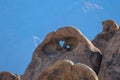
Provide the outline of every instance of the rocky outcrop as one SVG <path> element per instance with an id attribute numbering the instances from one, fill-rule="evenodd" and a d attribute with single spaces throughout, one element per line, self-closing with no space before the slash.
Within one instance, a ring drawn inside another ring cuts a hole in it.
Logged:
<path id="1" fill-rule="evenodd" d="M 32 60 L 30 64 L 26 70 L 25 73 L 22 78 L 24 80 L 35 80 L 44 73 L 44 71 L 56 63 L 56 61 L 62 60 L 65 59 L 70 60 L 76 64 L 77 63 L 82 63 L 90 67 L 91 68 L 98 74 L 101 62 L 102 56 L 100 51 L 77 29 L 72 27 L 64 27 L 59 29 L 55 32 L 52 32 L 48 34 L 43 42 L 38 46 L 33 55 Z M 61 45 L 62 43 L 60 42 L 63 42 L 63 45 Z M 61 71 L 60 75 L 62 73 Z"/>
<path id="2" fill-rule="evenodd" d="M 19 75 L 10 73 L 8 72 L 0 72 L 0 80 L 21 80 Z"/>
<path id="3" fill-rule="evenodd" d="M 113 20 L 106 20 L 102 22 L 103 29 L 102 32 L 99 33 L 92 42 L 95 46 L 101 50 L 102 52 L 103 53 L 106 47 L 109 43 L 109 42 L 116 33 L 118 31 L 119 27 Z"/>
<path id="4" fill-rule="evenodd" d="M 97 36 L 93 41 L 93 44 L 95 44 L 95 46 L 100 47 L 98 48 L 102 51 L 103 57 L 103 58 L 100 71 L 99 76 L 100 80 L 120 80 L 120 75 L 119 77 L 120 73 L 120 30 L 119 26 L 113 21 L 111 20 L 107 20 L 103 22 L 103 31 L 99 34 Z"/>
<path id="5" fill-rule="evenodd" d="M 0 75 L 0 80 L 120 80 L 120 41 L 120 29 L 118 25 L 112 20 L 106 20 L 102 22 L 103 28 L 102 32 L 99 33 L 92 42 L 87 39 L 79 30 L 73 27 L 69 26 L 61 28 L 54 32 L 50 32 L 46 37 L 42 43 L 37 47 L 33 54 L 32 59 L 25 72 L 22 76 L 15 75 L 8 72 L 1 72 Z"/>

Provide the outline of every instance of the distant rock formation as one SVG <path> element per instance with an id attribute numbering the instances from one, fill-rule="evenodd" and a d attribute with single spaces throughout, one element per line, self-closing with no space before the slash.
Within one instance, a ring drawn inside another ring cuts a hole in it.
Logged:
<path id="1" fill-rule="evenodd" d="M 120 80 L 120 29 L 119 27 L 114 21 L 110 20 L 105 20 L 107 21 L 103 21 L 103 31 L 97 35 L 95 39 L 92 41 L 94 45 L 100 49 L 103 55 L 103 57 L 101 67 L 100 72 L 98 76 L 99 76 L 100 80 Z"/>
<path id="2" fill-rule="evenodd" d="M 25 72 L 22 76 L 15 75 L 7 72 L 1 72 L 0 75 L 0 80 L 120 80 L 120 41 L 120 30 L 119 26 L 113 21 L 111 20 L 107 20 L 102 22 L 103 27 L 103 31 L 97 35 L 93 41 L 92 42 L 87 39 L 79 30 L 73 27 L 69 26 L 61 28 L 54 32 L 50 32 L 46 37 L 44 41 L 37 47 L 33 54 L 32 59 Z M 16 77 L 13 79 L 9 78 L 9 76 Z"/>
<path id="3" fill-rule="evenodd" d="M 103 31 L 98 34 L 92 42 L 95 46 L 101 50 L 102 52 L 103 53 L 106 47 L 109 43 L 109 42 L 113 37 L 116 33 L 118 31 L 119 27 L 113 20 L 106 20 L 102 22 L 103 27 Z"/>

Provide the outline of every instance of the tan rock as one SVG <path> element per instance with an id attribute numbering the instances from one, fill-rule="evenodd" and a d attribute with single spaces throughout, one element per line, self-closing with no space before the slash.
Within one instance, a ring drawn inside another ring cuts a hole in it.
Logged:
<path id="1" fill-rule="evenodd" d="M 109 42 L 109 43 L 105 49 L 104 54 L 103 52 L 104 56 L 104 57 L 102 61 L 102 64 L 99 76 L 100 78 L 100 80 L 120 80 L 120 29 Z"/>
<path id="2" fill-rule="evenodd" d="M 93 42 L 95 45 L 96 46 L 102 51 L 103 57 L 103 58 L 100 71 L 99 76 L 100 80 L 120 80 L 120 29 L 118 25 L 113 21 L 109 20 L 103 22 L 103 28 L 104 26 L 103 31 L 98 35 L 100 36 L 96 35 L 98 36 L 93 40 Z M 104 38 L 103 36 L 104 34 Z"/>
<path id="3" fill-rule="evenodd" d="M 76 64 L 75 65 L 72 61 L 68 60 L 60 60 L 58 61 L 53 65 L 44 71 L 43 74 L 38 77 L 39 78 L 35 80 L 98 80 L 98 78 L 95 72 L 89 67 L 85 65 L 80 63 Z"/>
<path id="4" fill-rule="evenodd" d="M 43 75 L 44 71 L 55 63 L 60 60 L 66 59 L 70 60 L 76 64 L 77 63 L 82 63 L 90 67 L 91 68 L 98 74 L 101 62 L 102 56 L 100 51 L 77 29 L 72 27 L 64 27 L 59 29 L 55 32 L 52 32 L 48 34 L 43 42 L 38 46 L 33 55 L 32 59 L 23 76 L 22 75 L 22 80 L 36 80 L 39 76 Z M 63 44 L 62 46 L 60 42 L 63 42 Z M 67 80 L 66 78 L 65 80 Z"/>
<path id="5" fill-rule="evenodd" d="M 7 72 L 0 72 L 0 80 L 21 80 L 19 75 L 14 74 Z"/>
<path id="6" fill-rule="evenodd" d="M 114 36 L 117 31 L 118 31 L 119 27 L 113 20 L 106 20 L 102 22 L 103 29 L 102 32 L 99 33 L 92 42 L 95 46 L 101 50 L 103 54 L 105 47 L 106 49 L 107 44 L 109 44 L 110 39 Z"/>
<path id="7" fill-rule="evenodd" d="M 106 20 L 102 22 L 103 28 L 103 32 L 108 32 L 112 34 L 115 34 L 116 32 L 119 28 L 119 26 L 114 22 L 116 21 L 110 20 Z"/>

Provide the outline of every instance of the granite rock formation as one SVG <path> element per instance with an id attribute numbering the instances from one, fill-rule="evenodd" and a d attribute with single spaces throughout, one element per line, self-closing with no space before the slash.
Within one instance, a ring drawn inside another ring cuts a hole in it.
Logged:
<path id="1" fill-rule="evenodd" d="M 98 78 L 95 72 L 89 67 L 85 65 L 80 63 L 76 64 L 75 65 L 72 61 L 68 60 L 61 60 L 57 61 L 54 65 L 50 67 L 42 73 L 43 74 L 39 76 L 36 80 L 98 80 Z"/>
<path id="2" fill-rule="evenodd" d="M 100 80 L 120 80 L 120 29 L 119 27 L 114 21 L 110 20 L 105 20 L 107 21 L 103 21 L 103 31 L 97 35 L 95 39 L 92 41 L 95 46 L 99 47 L 99 48 L 101 51 L 103 55 L 102 64 L 101 62 L 101 67 L 99 75 Z"/>
<path id="3" fill-rule="evenodd" d="M 112 20 L 106 20 L 102 22 L 103 29 L 102 32 L 99 33 L 92 42 L 96 47 L 100 49 L 102 53 L 103 53 L 106 47 L 109 43 L 109 42 L 114 35 L 115 35 L 119 28 L 119 26 Z"/>
<path id="4" fill-rule="evenodd" d="M 15 75 L 8 72 L 1 72 L 0 75 L 0 80 L 120 80 L 120 42 L 119 44 L 120 38 L 120 29 L 118 25 L 112 20 L 106 20 L 102 22 L 103 28 L 102 32 L 99 33 L 92 42 L 87 39 L 79 30 L 73 27 L 69 26 L 58 29 L 57 31 L 48 33 L 48 34 L 44 40 L 36 49 L 33 54 L 32 59 L 25 72 L 22 76 Z M 11 77 L 14 77 L 14 79 L 11 79 Z"/>
<path id="5" fill-rule="evenodd" d="M 64 27 L 59 29 L 55 32 L 50 32 L 46 37 L 44 41 L 38 46 L 33 55 L 33 56 L 32 60 L 30 64 L 26 70 L 25 73 L 22 78 L 24 80 L 36 80 L 39 76 L 43 74 L 45 70 L 53 65 L 53 67 L 55 62 L 56 64 L 56 60 L 57 61 L 65 59 L 70 60 L 74 63 L 82 63 L 90 67 L 91 68 L 98 74 L 102 58 L 102 55 L 100 51 L 77 29 L 72 27 Z M 62 46 L 60 43 L 62 41 L 64 42 Z"/>

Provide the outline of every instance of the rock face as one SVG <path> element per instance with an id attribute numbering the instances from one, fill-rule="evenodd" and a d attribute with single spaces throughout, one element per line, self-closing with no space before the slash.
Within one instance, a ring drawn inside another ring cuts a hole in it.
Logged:
<path id="1" fill-rule="evenodd" d="M 120 29 L 118 25 L 112 20 L 106 20 L 102 22 L 103 28 L 102 32 L 99 33 L 92 42 L 87 39 L 79 30 L 73 27 L 69 26 L 61 28 L 54 32 L 50 32 L 46 37 L 42 43 L 37 47 L 33 54 L 32 59 L 25 72 L 21 77 L 17 75 L 12 74 L 7 72 L 1 72 L 0 75 L 0 80 L 120 80 L 120 41 Z"/>
<path id="2" fill-rule="evenodd" d="M 20 76 L 7 72 L 0 72 L 0 80 L 21 80 L 20 77 Z"/>
<path id="3" fill-rule="evenodd" d="M 99 34 L 97 36 L 93 41 L 93 44 L 97 46 L 102 51 L 103 57 L 103 58 L 100 71 L 99 76 L 100 80 L 120 80 L 120 30 L 119 26 L 113 21 L 111 20 L 107 20 L 103 22 L 103 31 Z"/>

